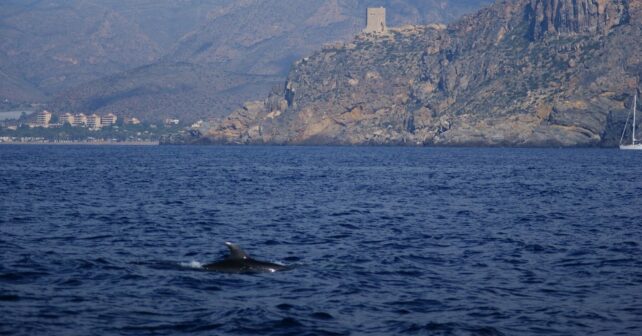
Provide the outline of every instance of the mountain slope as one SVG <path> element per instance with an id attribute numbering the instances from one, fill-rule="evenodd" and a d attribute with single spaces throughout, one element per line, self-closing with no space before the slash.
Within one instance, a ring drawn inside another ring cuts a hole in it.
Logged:
<path id="1" fill-rule="evenodd" d="M 3 14 L 0 24 L 0 64 L 5 68 L 13 69 L 25 80 L 46 94 L 52 94 L 83 82 L 150 62 L 159 57 L 159 50 L 156 44 L 140 31 L 138 26 L 127 20 L 119 13 L 87 1 L 76 1 L 65 3 L 35 1 L 27 5 L 15 6 L 11 12 L 8 4 L 2 4 Z"/>
<path id="2" fill-rule="evenodd" d="M 11 97 L 11 100 L 4 98 L 8 102 L 42 101 L 46 99 L 46 95 L 36 87 L 11 71 L 10 67 L 6 67 L 0 66 L 0 84 L 0 97 Z"/>
<path id="3" fill-rule="evenodd" d="M 286 74 L 293 61 L 319 48 L 323 43 L 349 39 L 365 27 L 365 10 L 370 6 L 388 6 L 389 25 L 396 26 L 413 23 L 425 23 L 449 21 L 482 5 L 484 1 L 480 2 L 464 1 L 434 1 L 405 0 L 389 1 L 317 0 L 295 1 L 269 0 L 237 1 L 232 5 L 211 13 L 209 21 L 199 30 L 182 38 L 172 52 L 163 59 L 167 61 L 197 63 L 212 63 L 225 64 L 231 68 L 258 74 Z"/>
<path id="4" fill-rule="evenodd" d="M 122 73 L 103 78 L 94 82 L 88 83 L 69 93 L 66 105 L 54 109 L 66 111 L 93 111 L 101 114 L 116 113 L 123 115 L 133 115 L 146 120 L 159 120 L 184 116 L 195 118 L 205 118 L 218 114 L 221 108 L 233 109 L 241 101 L 255 98 L 253 93 L 275 85 L 283 80 L 277 76 L 246 75 L 226 72 L 218 68 L 189 63 L 160 63 L 141 67 Z M 79 101 L 78 105 L 72 104 Z"/>
<path id="5" fill-rule="evenodd" d="M 155 69 L 152 73 L 166 73 L 167 76 L 142 78 L 143 71 L 133 70 L 118 75 L 121 80 L 115 81 L 108 78 L 80 85 L 59 95 L 52 105 L 56 111 L 94 111 L 98 105 L 100 110 L 124 114 L 133 110 L 145 115 L 161 117 L 169 112 L 165 103 L 169 99 L 177 106 L 183 106 L 176 116 L 188 119 L 225 115 L 249 97 L 256 99 L 266 95 L 275 83 L 274 78 L 285 79 L 293 61 L 318 49 L 325 43 L 349 39 L 365 27 L 365 11 L 368 6 L 389 5 L 389 18 L 392 25 L 449 20 L 484 3 L 467 0 L 400 0 L 370 1 L 338 0 L 244 0 L 240 1 L 217 1 L 214 7 L 208 11 L 207 21 L 197 29 L 183 36 L 169 52 L 151 65 Z M 155 98 L 155 94 L 147 91 L 140 95 L 133 91 L 122 100 L 115 96 L 105 100 L 105 92 L 125 92 L 128 88 L 117 86 L 128 83 L 129 75 L 136 77 L 131 80 L 151 86 L 164 86 L 195 88 L 190 92 L 174 91 L 170 94 L 166 92 Z M 207 78 L 216 79 L 237 83 L 251 77 L 260 79 L 242 84 L 232 91 L 216 91 L 217 83 L 201 81 L 191 82 L 191 74 L 171 71 L 186 68 L 180 65 L 189 64 L 203 72 Z"/>
<path id="6" fill-rule="evenodd" d="M 272 94 L 264 102 L 246 105 L 204 132 L 206 136 L 196 141 L 235 143 L 289 143 L 471 145 L 547 146 L 613 146 L 619 138 L 628 110 L 631 96 L 639 86 L 639 77 L 642 70 L 642 51 L 638 41 L 642 38 L 640 0 L 505 0 L 447 26 L 421 26 L 395 30 L 383 36 L 360 36 L 350 43 L 327 48 L 295 64 L 281 90 Z"/>
<path id="7" fill-rule="evenodd" d="M 203 0 L 184 0 L 179 2 L 172 0 L 34 0 L 5 0 L 0 3 L 0 68 L 6 73 L 11 73 L 11 82 L 5 77 L 0 77 L 0 97 L 17 101 L 43 101 L 48 96 L 55 95 L 83 83 L 153 62 L 169 51 L 182 36 L 191 31 L 207 19 L 207 14 L 214 6 Z M 27 83 L 33 89 L 19 90 L 14 82 Z"/>

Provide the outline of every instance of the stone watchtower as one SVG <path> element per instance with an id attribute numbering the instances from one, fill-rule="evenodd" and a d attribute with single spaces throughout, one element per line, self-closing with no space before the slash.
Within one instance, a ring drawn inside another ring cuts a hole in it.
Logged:
<path id="1" fill-rule="evenodd" d="M 386 10 L 383 6 L 378 8 L 367 8 L 367 25 L 363 32 L 366 33 L 385 33 L 387 29 L 386 24 Z"/>

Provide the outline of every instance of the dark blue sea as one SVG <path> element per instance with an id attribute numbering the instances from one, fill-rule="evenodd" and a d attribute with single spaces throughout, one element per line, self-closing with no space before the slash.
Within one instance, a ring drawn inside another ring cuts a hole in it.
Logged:
<path id="1" fill-rule="evenodd" d="M 600 149 L 483 149 L 340 147 L 210 147 L 0 146 L 0 335 L 564 335 L 642 335 L 642 153 Z M 287 264 L 291 269 L 271 274 L 233 274 L 206 272 L 200 266 L 227 256 L 226 241 L 236 242 L 257 259 Z"/>

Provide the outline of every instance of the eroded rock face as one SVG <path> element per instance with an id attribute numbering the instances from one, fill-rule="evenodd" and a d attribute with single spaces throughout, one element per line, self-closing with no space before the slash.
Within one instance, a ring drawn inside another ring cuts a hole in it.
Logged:
<path id="1" fill-rule="evenodd" d="M 215 142 L 234 143 L 319 144 L 366 144 L 530 146 L 609 146 L 617 143 L 642 71 L 642 52 L 639 41 L 642 34 L 639 18 L 639 0 L 597 0 L 589 1 L 513 0 L 501 2 L 446 27 L 439 25 L 405 27 L 380 36 L 361 35 L 348 44 L 329 47 L 295 63 L 284 86 L 274 92 L 264 102 L 247 105 L 216 124 L 205 133 L 205 137 Z M 536 34 L 534 26 L 542 28 Z"/>
<path id="2" fill-rule="evenodd" d="M 627 14 L 628 0 L 532 0 L 527 7 L 527 12 L 530 17 L 531 32 L 533 39 L 539 39 L 548 34 L 604 33 L 608 32 L 611 28 L 620 24 L 628 18 Z"/>

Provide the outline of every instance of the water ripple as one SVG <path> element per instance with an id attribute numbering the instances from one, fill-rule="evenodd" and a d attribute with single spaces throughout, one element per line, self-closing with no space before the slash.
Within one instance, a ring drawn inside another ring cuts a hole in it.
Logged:
<path id="1" fill-rule="evenodd" d="M 641 155 L 604 150 L 249 147 L 96 147 L 0 146 L 0 334 L 203 335 L 622 335 L 642 335 L 642 238 Z M 256 258 L 288 264 L 290 270 L 271 274 L 236 275 L 206 272 L 202 265 L 226 256 L 224 241 L 237 241 Z"/>

